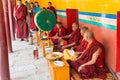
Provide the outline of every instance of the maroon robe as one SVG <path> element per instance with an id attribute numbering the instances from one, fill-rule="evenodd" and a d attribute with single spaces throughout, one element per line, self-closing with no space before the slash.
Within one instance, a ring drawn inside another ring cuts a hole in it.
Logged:
<path id="1" fill-rule="evenodd" d="M 35 30 L 36 28 L 36 26 L 34 20 L 34 13 L 32 8 L 31 11 L 31 17 L 30 24 L 30 28 L 31 30 Z"/>
<path id="2" fill-rule="evenodd" d="M 15 6 L 15 10 L 16 24 L 16 28 L 17 32 L 16 35 L 17 33 L 17 38 L 24 39 L 24 38 L 28 38 L 28 28 L 26 20 L 27 15 L 28 11 L 27 13 L 27 7 L 26 6 L 22 4 L 18 9 L 18 6 Z"/>
<path id="3" fill-rule="evenodd" d="M 59 30 L 56 25 L 48 34 L 49 37 L 52 37 L 56 35 L 56 34 Z"/>
<path id="4" fill-rule="evenodd" d="M 73 47 L 79 44 L 79 41 L 82 37 L 80 33 L 80 29 L 76 29 L 78 30 L 72 32 L 70 37 L 68 41 L 67 42 L 68 44 L 67 45 L 74 43 L 75 43 L 75 45 L 70 47 Z M 61 45 L 59 43 L 58 48 L 58 50 L 62 52 L 63 50 Z"/>
<path id="5" fill-rule="evenodd" d="M 62 27 L 60 32 L 59 30 L 57 33 L 59 37 L 61 37 L 67 35 L 67 31 L 66 28 Z"/>
<path id="6" fill-rule="evenodd" d="M 56 10 L 52 5 L 51 7 L 47 7 L 47 9 L 51 10 L 55 15 L 56 16 L 57 16 L 56 11 Z"/>
<path id="7" fill-rule="evenodd" d="M 67 31 L 63 26 L 59 32 L 59 29 L 56 30 L 56 35 L 57 33 L 58 37 L 62 37 L 66 35 L 67 35 Z M 54 44 L 58 44 L 58 39 L 52 38 L 52 40 Z"/>
<path id="8" fill-rule="evenodd" d="M 70 44 L 74 42 L 75 42 L 77 46 L 79 43 L 79 41 L 82 37 L 80 33 L 80 29 L 76 29 L 78 30 L 72 32 L 70 37 L 68 41 L 68 44 Z"/>
<path id="9" fill-rule="evenodd" d="M 84 40 L 86 39 L 81 38 L 79 42 L 79 45 L 76 47 L 75 52 L 84 52 L 82 51 L 86 50 L 88 43 L 88 42 Z"/>
<path id="10" fill-rule="evenodd" d="M 72 61 L 70 62 L 70 66 L 76 70 L 81 78 L 85 79 L 92 78 L 98 78 L 105 79 L 106 77 L 107 68 L 105 67 L 104 62 L 104 49 L 102 45 L 102 44 L 95 40 L 93 40 L 92 44 L 90 46 L 83 54 L 80 59 L 76 60 L 77 61 Z M 91 60 L 93 53 L 95 53 L 99 47 L 100 49 L 101 47 L 102 51 L 100 55 L 99 55 L 95 64 L 86 66 L 82 68 L 83 69 L 79 72 L 78 73 L 78 68 L 83 64 Z"/>

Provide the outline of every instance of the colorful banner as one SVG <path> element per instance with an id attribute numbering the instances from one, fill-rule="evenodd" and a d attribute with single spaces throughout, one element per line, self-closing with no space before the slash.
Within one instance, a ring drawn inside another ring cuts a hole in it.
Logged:
<path id="1" fill-rule="evenodd" d="M 80 12 L 78 13 L 79 17 L 79 21 L 82 22 L 89 24 L 90 24 L 101 27 L 108 28 L 112 30 L 116 30 L 117 29 L 116 24 L 116 15 L 114 14 L 104 14 L 98 13 L 84 12 Z M 57 13 L 57 15 L 63 18 L 66 18 L 66 11 L 64 10 L 58 10 Z"/>

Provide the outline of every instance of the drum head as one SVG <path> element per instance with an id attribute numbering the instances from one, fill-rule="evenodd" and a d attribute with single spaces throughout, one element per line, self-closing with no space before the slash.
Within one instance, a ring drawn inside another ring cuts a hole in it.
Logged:
<path id="1" fill-rule="evenodd" d="M 56 24 L 56 17 L 54 13 L 52 11 L 48 10 L 42 10 L 36 14 L 35 17 L 34 21 L 35 21 L 36 26 L 40 29 L 44 31 L 49 31 L 53 29 Z"/>

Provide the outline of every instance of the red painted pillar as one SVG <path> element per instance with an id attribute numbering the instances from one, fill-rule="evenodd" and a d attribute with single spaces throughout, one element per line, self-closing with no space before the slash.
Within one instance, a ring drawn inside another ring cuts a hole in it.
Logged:
<path id="1" fill-rule="evenodd" d="M 118 12 L 117 15 L 117 47 L 116 60 L 116 71 L 119 72 L 120 72 L 120 12 Z"/>
<path id="2" fill-rule="evenodd" d="M 4 22 L 4 16 L 3 9 L 2 0 L 0 0 L 0 80 L 10 80 L 9 69 L 8 55 L 7 43 L 6 38 L 6 34 Z"/>
<path id="3" fill-rule="evenodd" d="M 67 28 L 70 33 L 72 32 L 72 26 L 73 22 L 78 22 L 78 10 L 76 9 L 68 9 L 66 10 L 67 20 Z M 72 16 L 71 17 L 71 15 L 72 15 Z"/>
<path id="4" fill-rule="evenodd" d="M 9 15 L 10 27 L 11 32 L 12 40 L 15 40 L 15 24 L 13 14 L 13 12 L 15 4 L 15 0 L 8 0 L 8 5 Z"/>
<path id="5" fill-rule="evenodd" d="M 5 24 L 6 32 L 7 44 L 9 53 L 10 52 L 12 52 L 12 43 L 11 38 L 10 27 L 9 22 L 8 9 L 8 0 L 2 0 L 3 3 L 4 13 Z"/>

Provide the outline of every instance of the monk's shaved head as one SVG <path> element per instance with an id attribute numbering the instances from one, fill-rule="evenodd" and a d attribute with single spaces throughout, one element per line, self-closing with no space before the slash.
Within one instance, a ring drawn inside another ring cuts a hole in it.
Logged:
<path id="1" fill-rule="evenodd" d="M 85 32 L 86 31 L 89 29 L 86 27 L 82 27 L 80 32 L 83 37 Z"/>
<path id="2" fill-rule="evenodd" d="M 21 2 L 23 1 L 21 0 L 16 0 Z"/>
<path id="3" fill-rule="evenodd" d="M 48 2 L 48 7 L 51 7 L 52 6 L 52 2 Z"/>
<path id="4" fill-rule="evenodd" d="M 63 26 L 61 22 L 57 22 L 57 24 L 56 24 L 58 28 L 62 28 L 62 26 Z"/>
<path id="5" fill-rule="evenodd" d="M 29 3 L 31 3 L 31 0 L 25 0 Z"/>
<path id="6" fill-rule="evenodd" d="M 89 29 L 85 26 L 80 29 L 84 31 L 88 30 Z"/>
<path id="7" fill-rule="evenodd" d="M 72 24 L 72 30 L 74 31 L 79 28 L 79 23 L 75 22 Z"/>
<path id="8" fill-rule="evenodd" d="M 22 0 L 17 0 L 17 4 L 19 7 L 22 3 Z"/>
<path id="9" fill-rule="evenodd" d="M 71 25 L 77 25 L 75 26 L 79 27 L 79 23 L 77 22 L 75 22 Z"/>
<path id="10" fill-rule="evenodd" d="M 86 32 L 85 30 L 84 37 L 86 39 L 93 39 L 94 38 L 94 34 L 93 31 L 89 30 L 87 30 Z"/>

